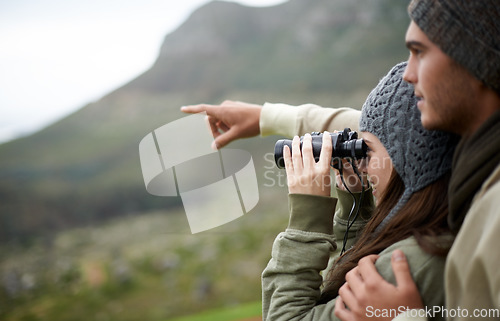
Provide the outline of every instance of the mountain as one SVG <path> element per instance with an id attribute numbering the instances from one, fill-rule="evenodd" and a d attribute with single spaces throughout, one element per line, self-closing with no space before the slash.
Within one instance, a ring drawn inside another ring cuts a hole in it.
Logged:
<path id="1" fill-rule="evenodd" d="M 165 38 L 157 59 L 152 67 L 124 86 L 33 135 L 0 145 L 0 241 L 25 241 L 35 236 L 74 226 L 96 224 L 108 218 L 138 213 L 149 209 L 178 207 L 179 199 L 150 196 L 145 190 L 139 161 L 138 144 L 144 136 L 163 124 L 185 116 L 179 110 L 179 106 L 196 103 L 217 103 L 227 98 L 262 103 L 269 101 L 297 104 L 311 102 L 327 106 L 349 106 L 360 107 L 369 91 L 392 65 L 405 59 L 407 55 L 403 40 L 408 21 L 406 10 L 408 1 L 394 0 L 292 0 L 278 6 L 257 8 L 221 1 L 213 1 L 195 11 L 187 21 Z M 265 153 L 271 152 L 276 138 L 252 139 L 236 142 L 232 145 L 252 152 L 261 182 Z"/>
<path id="2" fill-rule="evenodd" d="M 152 90 L 161 92 L 170 91 L 201 90 L 213 96 L 230 90 L 273 91 L 289 92 L 297 89 L 301 92 L 322 91 L 350 91 L 359 86 L 372 87 L 375 77 L 367 75 L 367 70 L 372 70 L 371 74 L 382 74 L 389 65 L 387 61 L 397 57 L 397 61 L 407 56 L 402 37 L 407 27 L 406 1 L 394 0 L 351 1 L 347 0 L 293 0 L 282 5 L 268 8 L 249 8 L 233 3 L 213 2 L 193 14 L 190 19 L 175 32 L 167 36 L 161 49 L 159 57 L 153 68 L 131 83 L 129 88 Z"/>

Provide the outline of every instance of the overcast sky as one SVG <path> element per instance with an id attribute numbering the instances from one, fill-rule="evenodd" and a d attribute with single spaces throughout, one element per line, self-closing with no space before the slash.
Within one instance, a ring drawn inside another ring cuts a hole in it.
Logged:
<path id="1" fill-rule="evenodd" d="M 150 67 L 156 58 L 164 36 L 181 24 L 191 12 L 211 0 L 92 0 L 78 1 L 56 0 L 0 0 L 0 143 L 37 130 L 95 100 L 132 79 Z M 239 3 L 252 6 L 267 6 L 282 3 L 288 0 L 232 0 Z"/>

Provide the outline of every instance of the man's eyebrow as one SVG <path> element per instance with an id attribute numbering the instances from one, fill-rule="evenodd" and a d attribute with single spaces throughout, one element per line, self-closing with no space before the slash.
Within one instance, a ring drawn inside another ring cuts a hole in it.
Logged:
<path id="1" fill-rule="evenodd" d="M 417 48 L 425 48 L 425 45 L 418 41 L 414 41 L 410 40 L 408 41 L 406 41 L 406 46 L 408 49 Z"/>

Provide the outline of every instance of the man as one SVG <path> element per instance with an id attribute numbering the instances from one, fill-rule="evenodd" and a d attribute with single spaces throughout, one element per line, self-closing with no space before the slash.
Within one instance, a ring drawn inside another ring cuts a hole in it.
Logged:
<path id="1" fill-rule="evenodd" d="M 437 307 L 432 311 L 408 311 L 405 315 L 425 319 L 440 313 L 451 320 L 500 319 L 500 252 L 497 247 L 500 242 L 500 121 L 500 2 L 493 0 L 472 1 L 434 0 L 413 0 L 408 8 L 412 20 L 406 35 L 406 44 L 410 51 L 409 63 L 403 78 L 414 85 L 416 96 L 420 98 L 418 105 L 424 127 L 453 132 L 463 136 L 454 158 L 453 171 L 449 189 L 450 211 L 448 220 L 451 228 L 458 234 L 447 259 L 445 274 L 446 293 L 447 297 L 446 307 Z M 390 320 L 389 311 L 418 300 L 417 289 L 413 286 L 404 257 L 399 252 L 394 255 L 393 267 L 399 285 L 393 287 L 379 276 L 373 264 L 376 257 L 364 258 L 346 278 L 347 283 L 340 293 L 342 300 L 337 301 L 336 315 L 344 320 L 374 319 L 372 311 L 378 311 L 380 316 Z"/>

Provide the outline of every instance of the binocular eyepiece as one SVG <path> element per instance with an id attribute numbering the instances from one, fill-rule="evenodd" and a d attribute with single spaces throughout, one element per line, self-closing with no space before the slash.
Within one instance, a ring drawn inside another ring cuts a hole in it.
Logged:
<path id="1" fill-rule="evenodd" d="M 332 141 L 332 164 L 335 159 L 342 158 L 347 158 L 356 159 L 365 158 L 368 148 L 363 139 L 358 139 L 358 135 L 355 131 L 351 131 L 350 128 L 345 128 L 344 131 L 335 133 L 330 133 Z M 276 141 L 274 152 L 275 162 L 278 168 L 284 168 L 285 166 L 283 155 L 283 149 L 285 145 L 289 146 L 290 150 L 292 150 L 292 140 L 286 139 Z M 322 146 L 322 140 L 323 134 L 318 132 L 311 132 L 312 140 L 312 146 L 313 156 L 316 162 L 319 160 Z M 302 150 L 302 145 L 304 136 L 300 136 L 300 147 Z"/>

